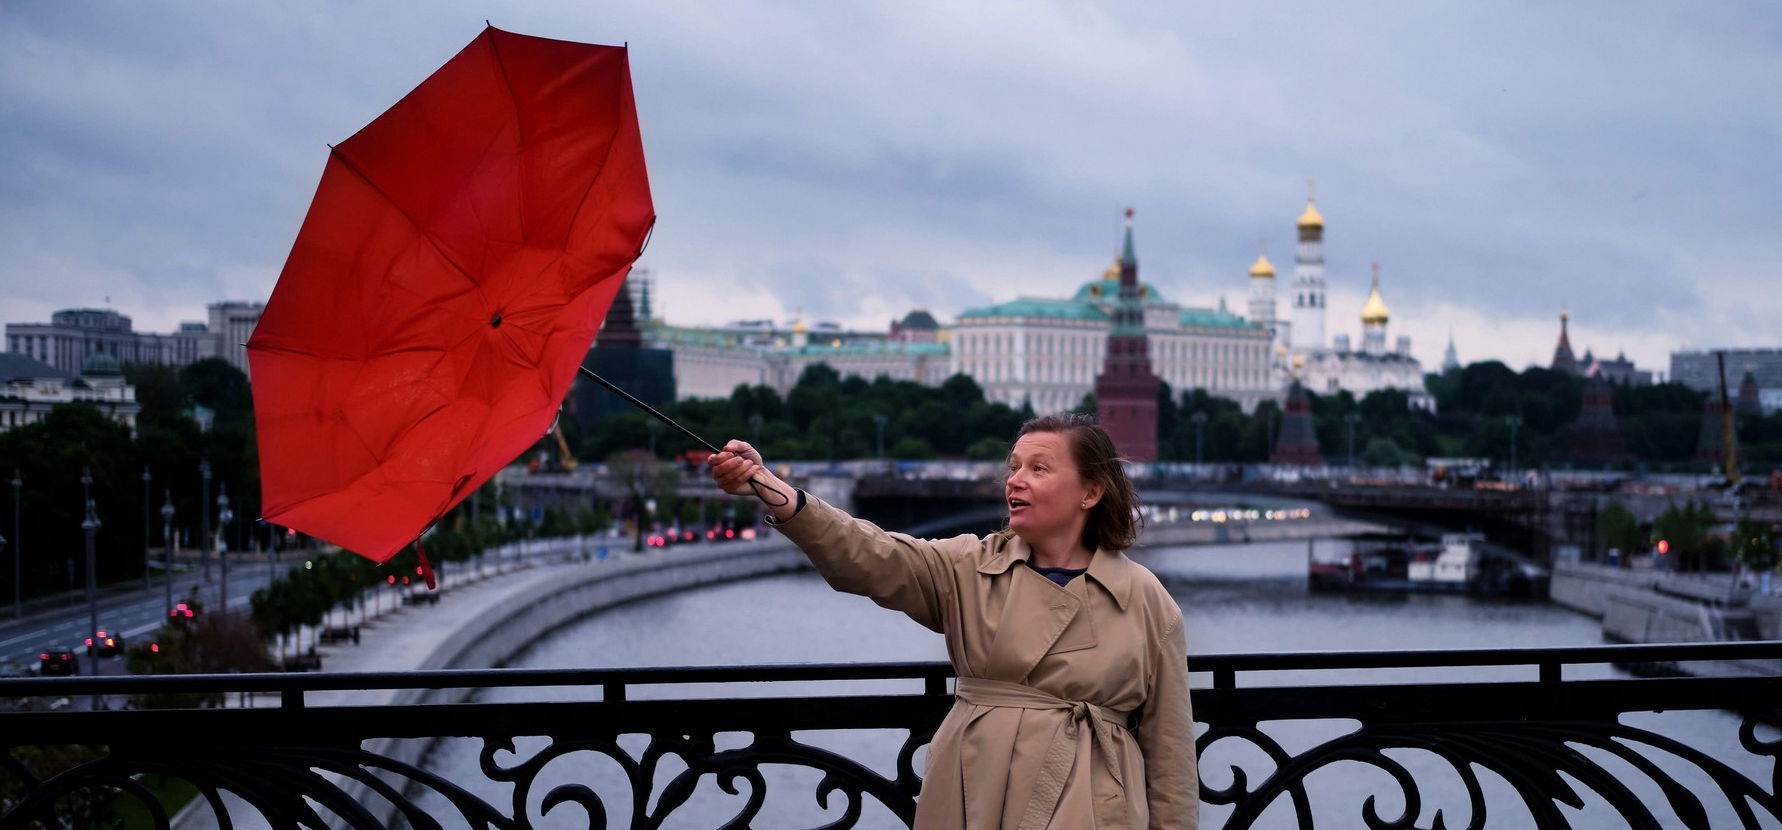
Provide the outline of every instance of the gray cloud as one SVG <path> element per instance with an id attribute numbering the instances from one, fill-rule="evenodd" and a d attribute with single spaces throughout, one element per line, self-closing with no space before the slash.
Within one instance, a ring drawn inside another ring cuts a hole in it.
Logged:
<path id="1" fill-rule="evenodd" d="M 1315 178 L 1328 229 L 1334 331 L 1350 331 L 1371 261 L 1380 261 L 1389 301 L 1426 362 L 1436 361 L 1451 325 L 1466 357 L 1499 356 L 1516 365 L 1548 355 L 1557 311 L 1568 306 L 1596 346 L 1663 369 L 1666 349 L 1686 343 L 1772 343 L 1782 298 L 1771 290 L 1782 245 L 1772 227 L 1782 113 L 1772 79 L 1782 73 L 1782 16 L 1766 5 L 1554 4 L 1194 4 L 1037 2 L 824 4 L 669 2 L 613 4 L 328 3 L 245 6 L 217 1 L 167 5 L 12 4 L 0 15 L 0 246 L 0 306 L 7 320 L 42 319 L 54 308 L 98 304 L 106 296 L 146 328 L 168 328 L 214 299 L 268 294 L 333 142 L 349 136 L 474 36 L 485 17 L 510 30 L 595 42 L 629 41 L 661 225 L 648 255 L 670 320 L 692 324 L 803 308 L 806 314 L 875 326 L 913 306 L 947 318 L 971 304 L 1074 289 L 1115 253 L 1118 209 L 1135 205 L 1144 276 L 1185 304 L 1243 303 L 1244 271 L 1261 241 L 1278 266 L 1288 266 L 1306 178 Z"/>

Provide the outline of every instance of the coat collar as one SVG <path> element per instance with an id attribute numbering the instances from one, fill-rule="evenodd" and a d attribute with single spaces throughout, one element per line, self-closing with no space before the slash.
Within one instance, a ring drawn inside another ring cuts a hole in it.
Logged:
<path id="1" fill-rule="evenodd" d="M 1137 566 L 1122 551 L 1098 548 L 1086 573 L 1113 596 L 1119 609 L 1124 612 L 1129 606 L 1133 571 Z M 1005 531 L 1003 544 L 986 555 L 977 568 L 978 572 L 989 575 L 1003 573 L 1016 563 L 1028 561 L 1032 554 L 1030 546 L 1017 535 Z"/>

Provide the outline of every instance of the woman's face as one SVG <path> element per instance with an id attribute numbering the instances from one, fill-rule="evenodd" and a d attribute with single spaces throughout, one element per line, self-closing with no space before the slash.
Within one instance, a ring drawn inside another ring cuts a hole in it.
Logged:
<path id="1" fill-rule="evenodd" d="M 1073 458 L 1067 436 L 1061 433 L 1035 432 L 1019 437 L 1009 457 L 1005 496 L 1009 509 L 1009 528 L 1031 544 L 1061 538 L 1080 539 L 1090 509 L 1100 500 L 1100 489 L 1085 482 Z"/>

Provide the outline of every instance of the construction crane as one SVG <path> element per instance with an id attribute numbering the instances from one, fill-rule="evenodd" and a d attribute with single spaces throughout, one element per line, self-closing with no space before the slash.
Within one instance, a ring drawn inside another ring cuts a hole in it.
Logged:
<path id="1" fill-rule="evenodd" d="M 580 463 L 570 450 L 565 439 L 559 423 L 554 422 L 552 430 L 558 449 L 558 467 L 565 472 L 573 472 Z"/>
<path id="2" fill-rule="evenodd" d="M 1719 389 L 1721 404 L 1720 410 L 1723 446 L 1725 450 L 1724 465 L 1725 482 L 1730 485 L 1737 485 L 1741 478 L 1737 454 L 1738 450 L 1732 407 L 1727 387 L 1725 367 L 1725 353 L 1721 351 L 1715 352 L 1718 369 Z"/>

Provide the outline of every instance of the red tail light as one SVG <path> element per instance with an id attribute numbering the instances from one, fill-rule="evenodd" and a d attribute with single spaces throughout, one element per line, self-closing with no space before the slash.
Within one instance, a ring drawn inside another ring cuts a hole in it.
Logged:
<path id="1" fill-rule="evenodd" d="M 158 643 L 150 643 L 150 651 L 158 654 L 159 648 Z"/>

